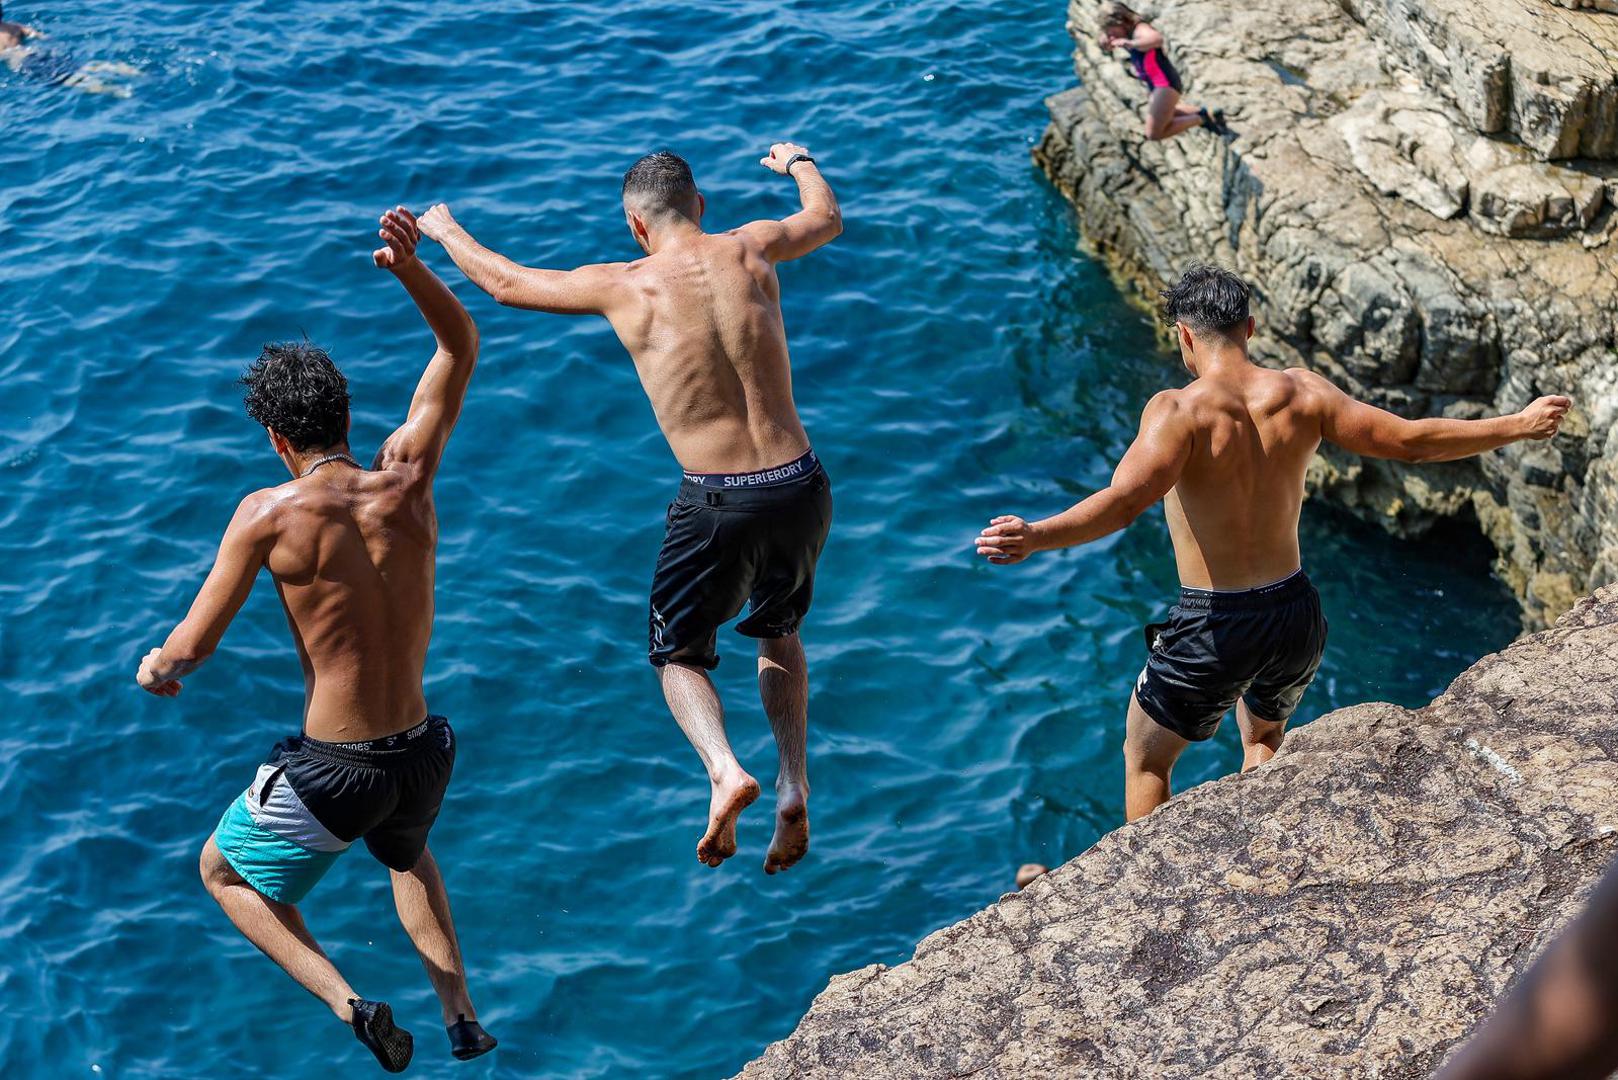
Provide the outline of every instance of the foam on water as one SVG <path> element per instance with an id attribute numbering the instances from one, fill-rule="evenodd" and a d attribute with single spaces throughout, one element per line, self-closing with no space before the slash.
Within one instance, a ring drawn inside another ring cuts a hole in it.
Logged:
<path id="1" fill-rule="evenodd" d="M 136 661 L 183 613 L 238 497 L 284 478 L 231 383 L 261 342 L 305 333 L 330 347 L 354 385 L 356 451 L 366 455 L 399 418 L 431 345 L 401 290 L 367 261 L 379 209 L 446 198 L 476 236 L 524 261 L 558 266 L 635 254 L 616 200 L 620 172 L 642 151 L 668 144 L 692 159 L 717 226 L 791 210 L 792 185 L 755 164 L 772 139 L 808 142 L 843 198 L 848 231 L 833 247 L 781 272 L 801 407 L 836 484 L 837 517 L 811 622 L 814 849 L 805 864 L 775 879 L 758 872 L 771 825 L 766 802 L 742 819 L 742 856 L 713 873 L 694 861 L 707 790 L 644 665 L 645 598 L 666 501 L 679 481 L 627 362 L 605 324 L 500 310 L 427 251 L 481 322 L 485 357 L 439 485 L 442 543 L 429 695 L 462 736 L 457 776 L 433 842 L 448 877 L 478 1003 L 502 1050 L 469 1067 L 448 1062 L 426 980 L 391 914 L 385 873 L 355 851 L 307 902 L 308 921 L 361 992 L 389 999 L 420 1045 L 417 1076 L 724 1076 L 787 1031 L 831 973 L 905 958 L 916 940 L 995 899 L 1023 860 L 1060 862 L 1119 821 L 1122 702 L 1142 660 L 1140 628 L 1171 600 L 1174 570 L 1159 516 L 1089 549 L 1006 569 L 976 563 L 969 540 L 994 513 L 1055 511 L 1106 479 L 1148 394 L 1182 374 L 1096 264 L 1079 254 L 1069 212 L 1027 162 L 1046 95 L 1070 79 L 1061 5 L 1046 0 L 528 3 L 13 2 L 7 15 L 44 25 L 63 49 L 142 67 L 131 100 L 94 98 L 0 74 L 0 387 L 0 683 L 12 705 L 0 736 L 0 1055 L 9 1077 L 367 1076 L 372 1067 L 349 1035 L 234 934 L 195 880 L 196 850 L 274 740 L 298 725 L 302 682 L 271 587 L 263 580 L 218 654 L 174 702 L 147 698 L 131 682 Z M 1473 542 L 1400 543 L 1311 506 L 1305 544 L 1332 623 L 1332 650 L 1302 717 L 1365 698 L 1423 702 L 1475 657 L 1509 640 L 1516 612 Z M 745 642 L 727 632 L 719 675 L 739 752 L 767 786 L 774 770 Z M 1231 731 L 1185 758 L 1182 785 L 1230 771 L 1239 760 Z"/>

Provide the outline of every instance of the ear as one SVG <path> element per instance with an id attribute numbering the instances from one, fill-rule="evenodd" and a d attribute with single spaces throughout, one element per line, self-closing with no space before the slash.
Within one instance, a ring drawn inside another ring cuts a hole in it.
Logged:
<path id="1" fill-rule="evenodd" d="M 697 220 L 699 223 L 705 211 L 706 204 L 705 197 L 699 192 L 697 195 Z"/>
<path id="2" fill-rule="evenodd" d="M 1188 327 L 1182 323 L 1176 323 L 1177 333 L 1182 350 L 1188 353 L 1194 352 L 1194 336 Z"/>
<path id="3" fill-rule="evenodd" d="M 1246 337 L 1250 340 L 1255 331 L 1256 323 L 1256 318 L 1251 314 L 1247 320 L 1246 329 Z"/>
<path id="4" fill-rule="evenodd" d="M 626 210 L 626 218 L 633 235 L 643 242 L 649 240 L 649 233 L 643 218 L 634 212 Z"/>
<path id="5" fill-rule="evenodd" d="M 290 446 L 286 439 L 273 429 L 267 427 L 266 432 L 273 450 L 279 455 L 285 455 L 291 452 Z"/>

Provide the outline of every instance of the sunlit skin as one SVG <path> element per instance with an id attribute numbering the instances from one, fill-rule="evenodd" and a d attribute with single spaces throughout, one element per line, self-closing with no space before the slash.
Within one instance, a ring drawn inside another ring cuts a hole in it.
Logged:
<path id="1" fill-rule="evenodd" d="M 1122 529 L 1159 501 L 1163 504 L 1182 585 L 1195 589 L 1242 590 L 1279 581 L 1301 568 L 1298 528 L 1307 466 L 1323 440 L 1362 456 L 1414 462 L 1448 461 L 1482 453 L 1522 440 L 1552 438 L 1570 407 L 1570 399 L 1557 395 L 1541 397 L 1516 414 L 1475 420 L 1433 418 L 1409 420 L 1354 399 L 1320 375 L 1302 368 L 1277 371 L 1254 365 L 1247 355 L 1254 319 L 1230 333 L 1196 332 L 1180 323 L 1176 329 L 1183 362 L 1195 379 L 1186 387 L 1159 392 L 1144 408 L 1137 436 L 1118 465 L 1110 485 L 1060 514 L 1031 522 L 1014 515 L 995 516 L 975 539 L 976 552 L 994 565 L 1018 564 L 1037 552 L 1086 544 Z M 1150 719 L 1131 693 L 1125 742 L 1126 818 L 1134 821 L 1168 800 L 1172 766 L 1189 742 Z M 1242 701 L 1236 709 L 1244 747 L 1244 771 L 1269 760 L 1280 746 L 1285 726 L 1253 715 Z"/>
<path id="2" fill-rule="evenodd" d="M 1435 1080 L 1604 1080 L 1618 1071 L 1618 867 L 1616 863 L 1598 884 L 1583 911 L 1532 965 L 1465 1046 L 1435 1075 Z"/>
<path id="3" fill-rule="evenodd" d="M 839 236 L 843 224 L 836 197 L 813 161 L 788 162 L 806 147 L 777 142 L 759 164 L 796 182 L 802 209 L 781 220 L 758 220 L 718 234 L 703 231 L 704 198 L 682 213 L 625 201 L 625 221 L 644 258 L 561 271 L 522 266 L 478 244 L 442 205 L 431 208 L 421 219 L 423 233 L 440 242 L 470 280 L 503 305 L 559 314 L 604 316 L 632 359 L 663 434 L 680 466 L 692 473 L 741 473 L 778 466 L 802 455 L 811 445 L 796 410 L 775 264 L 809 254 Z M 798 634 L 759 641 L 759 690 L 779 748 L 776 829 L 763 867 L 768 874 L 790 868 L 807 852 L 809 835 L 806 748 L 807 668 Z M 711 790 L 708 827 L 695 848 L 698 860 L 713 868 L 736 852 L 735 820 L 760 795 L 759 783 L 740 766 L 727 739 L 720 701 L 705 669 L 672 661 L 658 669 L 666 702 L 707 769 Z"/>
<path id="4" fill-rule="evenodd" d="M 183 621 L 141 660 L 136 677 L 141 688 L 159 697 L 177 697 L 188 677 L 211 658 L 262 569 L 268 569 L 278 591 L 302 666 L 306 692 L 302 731 L 314 739 L 340 743 L 364 741 L 408 730 L 428 715 L 421 679 L 433 623 L 437 524 L 432 485 L 448 439 L 457 422 L 478 353 L 478 333 L 469 315 L 447 287 L 415 256 L 419 233 L 412 213 L 400 206 L 382 215 L 373 263 L 396 276 L 435 336 L 436 349 L 419 380 L 405 422 L 383 442 L 368 470 L 336 459 L 305 475 L 314 462 L 350 451 L 346 439 L 330 446 L 299 449 L 272 429 L 267 442 L 293 478 L 243 498 L 224 534 L 215 563 Z M 351 1019 L 350 999 L 357 996 L 306 928 L 296 907 L 260 895 L 230 866 L 210 837 L 199 865 L 205 886 L 242 933 L 347 1024 Z M 424 961 L 448 1024 L 460 1016 L 475 1019 L 443 881 L 429 849 L 410 872 L 390 871 L 398 916 Z"/>

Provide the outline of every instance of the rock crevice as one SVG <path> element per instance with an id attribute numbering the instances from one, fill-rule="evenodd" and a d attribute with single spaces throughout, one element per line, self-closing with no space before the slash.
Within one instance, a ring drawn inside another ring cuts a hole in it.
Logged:
<path id="1" fill-rule="evenodd" d="M 1251 773 L 1202 785 L 983 912 L 925 938 L 910 961 L 890 969 L 878 964 L 831 980 L 793 1032 L 744 1069 L 743 1080 L 1083 1077 L 1224 1078 L 1426 1078 L 1576 911 L 1618 845 L 1618 591 L 1616 587 L 1580 602 L 1554 627 L 1483 659 L 1422 710 L 1371 703 L 1334 712 L 1290 734 L 1274 762 Z"/>
<path id="2" fill-rule="evenodd" d="M 1254 352 L 1265 363 L 1312 366 L 1367 399 L 1406 415 L 1474 416 L 1517 409 L 1539 393 L 1570 393 L 1577 403 L 1562 436 L 1550 444 L 1525 444 L 1444 470 L 1356 460 L 1328 451 L 1312 474 L 1315 489 L 1402 534 L 1423 531 L 1444 515 L 1473 517 L 1497 548 L 1497 572 L 1522 600 L 1527 625 L 1539 627 L 1618 572 L 1618 445 L 1610 436 L 1618 406 L 1618 21 L 1598 7 L 1533 0 L 1311 0 L 1231 6 L 1216 0 L 1163 0 L 1152 13 L 1186 79 L 1187 100 L 1225 107 L 1239 138 L 1229 143 L 1197 130 L 1161 143 L 1144 139 L 1141 85 L 1095 43 L 1094 3 L 1078 0 L 1069 11 L 1079 85 L 1049 99 L 1052 121 L 1033 156 L 1076 206 L 1086 239 L 1130 283 L 1149 295 L 1195 260 L 1231 265 L 1255 283 L 1262 327 Z"/>

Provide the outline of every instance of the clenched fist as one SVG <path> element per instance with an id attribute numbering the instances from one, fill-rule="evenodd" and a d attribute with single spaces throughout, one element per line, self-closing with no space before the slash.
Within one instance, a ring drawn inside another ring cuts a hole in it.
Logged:
<path id="1" fill-rule="evenodd" d="M 177 680 L 160 678 L 154 670 L 163 650 L 158 647 L 150 650 L 141 661 L 136 675 L 137 683 L 146 691 L 160 697 L 175 697 L 181 692 L 181 683 Z"/>
<path id="2" fill-rule="evenodd" d="M 418 223 L 420 231 L 431 239 L 442 242 L 447 232 L 456 225 L 447 205 L 440 203 L 431 206 L 420 218 Z"/>
<path id="3" fill-rule="evenodd" d="M 1544 440 L 1554 436 L 1571 405 L 1570 398 L 1558 394 L 1539 397 L 1519 414 L 1525 422 L 1529 438 Z"/>
<path id="4" fill-rule="evenodd" d="M 772 144 L 768 155 L 760 159 L 760 164 L 778 174 L 787 175 L 787 162 L 795 155 L 801 154 L 809 157 L 807 148 L 799 144 L 787 142 Z"/>

